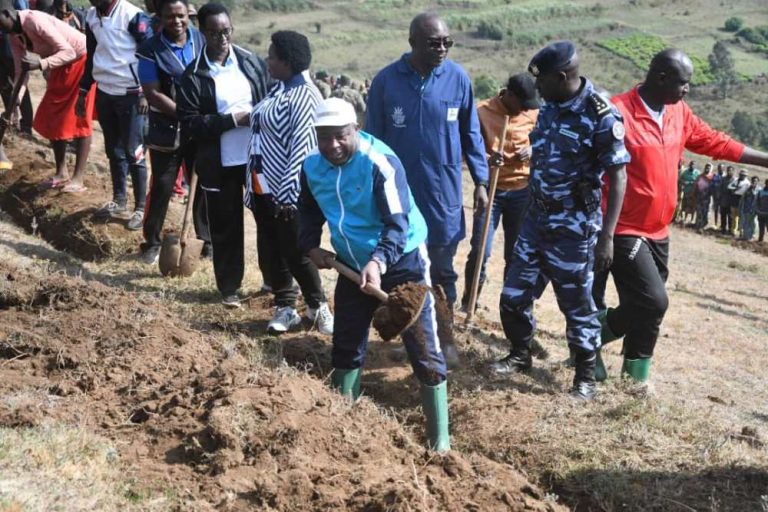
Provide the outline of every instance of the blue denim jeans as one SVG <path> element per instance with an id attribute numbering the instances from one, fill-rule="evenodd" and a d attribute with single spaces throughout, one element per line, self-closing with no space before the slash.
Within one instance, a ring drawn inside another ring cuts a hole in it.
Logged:
<path id="1" fill-rule="evenodd" d="M 478 291 L 478 298 L 486 277 L 486 267 L 487 261 L 491 254 L 494 234 L 501 221 L 504 233 L 504 257 L 505 261 L 504 276 L 506 277 L 518 235 L 530 201 L 528 186 L 520 190 L 507 191 L 497 190 L 491 210 L 491 222 L 485 248 L 485 252 L 482 263 Z M 469 294 L 479 251 L 479 247 L 486 215 L 481 214 L 474 217 L 471 239 L 470 243 L 471 247 L 465 267 L 465 286 L 462 298 L 462 305 L 466 305 L 469 300 Z"/>
<path id="2" fill-rule="evenodd" d="M 145 206 L 147 187 L 147 174 L 143 144 L 143 134 L 144 116 L 138 114 L 139 95 L 135 94 L 116 96 L 97 90 L 95 106 L 103 133 L 106 153 L 109 160 L 113 191 L 113 200 L 123 205 L 126 200 L 127 178 L 129 172 L 132 180 L 135 206 L 135 210 L 143 210 Z"/>

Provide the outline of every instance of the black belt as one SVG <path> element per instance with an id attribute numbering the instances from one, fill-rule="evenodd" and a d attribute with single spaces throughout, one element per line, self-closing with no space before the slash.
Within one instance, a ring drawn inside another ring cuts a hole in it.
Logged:
<path id="1" fill-rule="evenodd" d="M 534 197 L 533 201 L 537 208 L 546 214 L 558 214 L 568 210 L 581 210 L 571 198 L 567 198 L 563 200 L 547 200 Z"/>

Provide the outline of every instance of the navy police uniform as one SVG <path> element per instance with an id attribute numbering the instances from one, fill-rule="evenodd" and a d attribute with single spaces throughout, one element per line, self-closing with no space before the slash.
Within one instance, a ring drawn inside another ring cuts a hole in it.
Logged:
<path id="1" fill-rule="evenodd" d="M 574 98 L 562 103 L 544 102 L 530 137 L 532 148 L 530 185 L 532 204 L 524 220 L 504 285 L 500 303 L 501 317 L 506 336 L 515 348 L 528 349 L 532 341 L 535 325 L 532 309 L 534 299 L 539 297 L 548 282 L 552 282 L 560 309 L 566 318 L 567 328 L 566 335 L 569 346 L 591 352 L 600 346 L 600 326 L 598 311 L 592 298 L 594 251 L 602 224 L 600 206 L 600 190 L 602 174 L 607 167 L 626 164 L 631 159 L 624 145 L 624 131 L 621 115 L 606 99 L 595 92 L 591 82 L 582 76 L 580 90 Z M 531 62 L 529 70 L 533 75 L 565 69 L 576 51 L 571 43 L 554 43 L 538 53 Z"/>

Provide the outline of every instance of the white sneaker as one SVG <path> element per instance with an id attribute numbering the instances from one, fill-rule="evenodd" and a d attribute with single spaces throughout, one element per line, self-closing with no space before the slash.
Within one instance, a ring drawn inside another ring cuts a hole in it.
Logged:
<path id="1" fill-rule="evenodd" d="M 327 302 L 322 302 L 318 308 L 308 308 L 307 313 L 308 318 L 315 323 L 320 333 L 328 335 L 333 335 L 334 319 Z"/>
<path id="2" fill-rule="evenodd" d="M 268 331 L 275 333 L 283 333 L 288 331 L 292 327 L 301 324 L 301 318 L 293 307 L 285 306 L 287 307 L 278 307 L 272 319 L 268 325 Z"/>

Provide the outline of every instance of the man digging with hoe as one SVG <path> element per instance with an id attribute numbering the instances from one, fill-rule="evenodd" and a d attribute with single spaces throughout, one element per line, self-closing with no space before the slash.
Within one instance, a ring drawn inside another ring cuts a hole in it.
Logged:
<path id="1" fill-rule="evenodd" d="M 370 325 L 381 300 L 372 294 L 404 285 L 411 287 L 416 283 L 430 284 L 429 261 L 426 250 L 427 226 L 412 197 L 401 162 L 390 148 L 370 135 L 357 129 L 355 111 L 351 104 L 337 98 L 329 98 L 318 105 L 315 124 L 319 146 L 304 160 L 299 205 L 301 247 L 319 268 L 339 268 L 336 259 L 358 272 L 360 277 L 343 270 L 337 282 L 334 298 L 335 322 L 332 343 L 333 386 L 354 399 L 360 395 L 360 373 L 364 363 Z M 421 397 L 426 418 L 429 447 L 439 452 L 450 450 L 446 373 L 446 363 L 438 341 L 434 295 L 428 291 L 413 325 L 401 333 L 414 372 L 421 383 Z M 320 248 L 322 226 L 327 221 L 336 255 Z M 400 295 L 403 306 L 408 306 L 408 292 Z"/>

